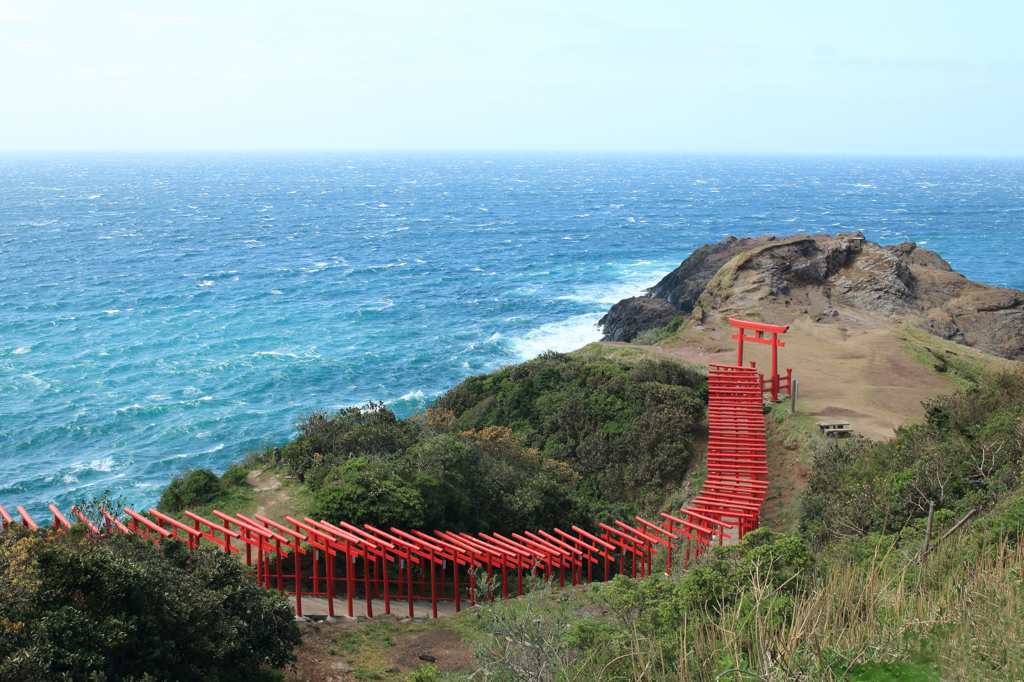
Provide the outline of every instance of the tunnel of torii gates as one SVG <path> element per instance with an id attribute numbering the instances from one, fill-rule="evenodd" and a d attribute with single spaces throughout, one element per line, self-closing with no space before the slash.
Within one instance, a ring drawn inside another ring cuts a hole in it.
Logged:
<path id="1" fill-rule="evenodd" d="M 302 616 L 302 597 L 326 599 L 330 617 L 335 615 L 335 599 L 344 599 L 349 617 L 353 615 L 353 600 L 366 600 L 366 615 L 373 617 L 373 599 L 383 599 L 385 613 L 391 613 L 391 600 L 406 601 L 411 618 L 415 601 L 430 601 L 435 618 L 438 602 L 454 602 L 455 612 L 466 602 L 522 594 L 525 574 L 574 585 L 608 580 L 618 573 L 636 578 L 650 574 L 660 548 L 666 548 L 665 572 L 671 573 L 674 553 L 685 569 L 710 546 L 756 529 L 768 486 L 765 453 L 764 392 L 776 397 L 780 386 L 777 363 L 778 336 L 789 328 L 731 319 L 738 345 L 737 365 L 709 365 L 709 436 L 707 480 L 695 499 L 675 515 L 663 513 L 654 522 L 638 516 L 628 523 L 618 520 L 589 532 L 576 526 L 503 535 L 391 529 L 287 516 L 282 523 L 258 514 L 230 516 L 214 509 L 211 520 L 186 510 L 181 521 L 151 508 L 146 515 L 125 507 L 123 521 L 104 508 L 101 526 L 94 525 L 78 507 L 71 507 L 71 516 L 93 536 L 118 533 L 141 536 L 155 543 L 182 540 L 191 550 L 204 544 L 229 554 L 243 553 L 255 579 L 266 588 L 293 595 L 297 615 Z M 751 366 L 742 366 L 743 340 L 772 344 L 772 375 L 767 381 Z M 62 532 L 73 523 L 52 503 L 53 529 Z M 22 526 L 40 528 L 22 506 L 15 507 Z M 486 595 L 477 590 L 475 580 L 485 572 L 490 588 Z M 18 522 L 0 505 L 3 529 Z M 791 369 L 783 383 L 788 391 Z M 754 337 L 743 336 L 748 329 L 757 333 Z"/>

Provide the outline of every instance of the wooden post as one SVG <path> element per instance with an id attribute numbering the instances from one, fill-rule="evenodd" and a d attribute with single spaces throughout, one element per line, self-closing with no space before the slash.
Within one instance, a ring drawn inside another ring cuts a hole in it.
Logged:
<path id="1" fill-rule="evenodd" d="M 432 615 L 436 620 L 437 616 L 437 606 L 436 583 L 434 562 L 435 558 L 433 549 L 431 547 L 429 558 L 430 558 L 431 586 Z"/>
<path id="2" fill-rule="evenodd" d="M 771 388 L 772 392 L 772 401 L 774 402 L 778 400 L 779 385 L 779 377 L 777 367 L 778 334 L 776 332 L 772 332 L 772 341 L 771 345 L 772 351 L 772 384 Z"/>
<path id="3" fill-rule="evenodd" d="M 335 587 L 335 566 L 333 558 L 329 551 L 330 547 L 325 541 L 325 567 L 327 584 L 328 614 L 331 618 L 335 617 L 334 607 Z M 298 553 L 296 552 L 296 560 L 298 560 Z"/>

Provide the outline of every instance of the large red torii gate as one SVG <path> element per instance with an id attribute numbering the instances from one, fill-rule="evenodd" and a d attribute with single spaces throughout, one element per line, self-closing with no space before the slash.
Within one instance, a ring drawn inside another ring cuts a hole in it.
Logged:
<path id="1" fill-rule="evenodd" d="M 778 335 L 787 332 L 790 326 L 781 326 L 729 318 L 730 324 L 739 330 L 730 337 L 738 341 L 736 366 L 743 367 L 743 348 L 744 340 L 771 346 L 772 365 L 768 388 L 772 401 L 777 401 L 780 389 L 784 382 L 788 396 L 791 391 L 791 369 L 787 368 L 787 376 L 783 382 L 778 372 L 777 349 L 786 345 L 778 339 Z M 755 336 L 746 336 L 744 331 L 749 330 L 755 332 Z M 765 338 L 765 334 L 771 334 L 771 339 Z M 754 363 L 750 362 L 752 368 Z"/>

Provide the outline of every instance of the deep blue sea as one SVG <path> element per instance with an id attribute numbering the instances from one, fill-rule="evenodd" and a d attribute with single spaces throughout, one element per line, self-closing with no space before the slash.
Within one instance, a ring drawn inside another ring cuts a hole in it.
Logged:
<path id="1" fill-rule="evenodd" d="M 611 304 L 653 284 L 698 246 L 727 236 L 859 231 L 883 245 L 911 239 L 938 252 L 966 276 L 993 285 L 1024 288 L 1024 162 L 991 160 L 396 154 L 252 154 L 0 155 L 0 505 L 23 505 L 44 520 L 51 501 L 63 507 L 108 488 L 143 506 L 151 505 L 172 475 L 187 465 L 222 470 L 249 448 L 292 438 L 295 419 L 310 406 L 332 409 L 385 399 L 404 418 L 470 374 L 526 360 L 548 349 L 569 350 L 600 338 L 594 324 Z"/>

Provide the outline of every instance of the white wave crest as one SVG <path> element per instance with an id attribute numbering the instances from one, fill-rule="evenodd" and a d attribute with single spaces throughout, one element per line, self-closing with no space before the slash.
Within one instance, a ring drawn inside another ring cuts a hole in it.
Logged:
<path id="1" fill-rule="evenodd" d="M 546 324 L 528 332 L 523 337 L 510 337 L 501 340 L 522 362 L 531 359 L 549 350 L 566 352 L 577 349 L 589 343 L 599 341 L 602 335 L 595 325 L 603 313 L 591 313 L 572 317 L 564 321 Z M 495 334 L 491 340 L 497 340 Z"/>
<path id="2" fill-rule="evenodd" d="M 65 473 L 63 473 L 62 478 L 71 478 L 77 481 L 77 474 L 88 471 L 101 472 L 110 472 L 116 465 L 113 457 L 109 456 L 101 459 L 92 460 L 88 462 L 77 462 L 68 467 Z M 74 481 L 65 481 L 69 483 Z"/>
<path id="3" fill-rule="evenodd" d="M 259 351 L 252 354 L 250 357 L 257 358 L 268 357 L 285 358 L 283 357 L 292 358 L 299 358 L 298 354 L 276 351 Z"/>
<path id="4" fill-rule="evenodd" d="M 596 304 L 606 311 L 609 306 L 623 299 L 639 295 L 655 284 L 667 273 L 673 269 L 676 265 L 663 263 L 639 262 L 618 267 L 619 277 L 609 282 L 577 288 L 572 294 L 559 297 L 560 300 L 571 300 L 587 304 Z"/>

